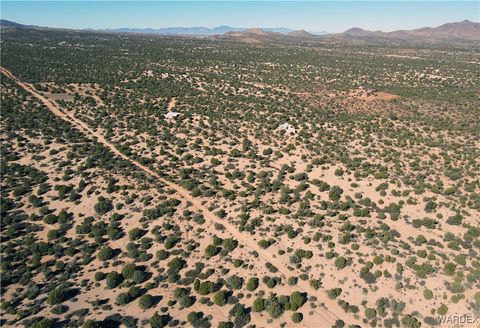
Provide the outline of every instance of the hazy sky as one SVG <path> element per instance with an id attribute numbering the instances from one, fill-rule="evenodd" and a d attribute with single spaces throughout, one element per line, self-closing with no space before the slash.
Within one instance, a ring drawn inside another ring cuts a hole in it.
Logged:
<path id="1" fill-rule="evenodd" d="M 315 32 L 325 31 L 332 32 L 340 32 L 352 27 L 360 27 L 371 30 L 379 29 L 386 31 L 417 28 L 427 26 L 437 26 L 447 22 L 461 21 L 467 19 L 478 22 L 480 15 L 480 0 L 472 1 L 101 1 L 5 1 L 1 0 L 1 18 L 25 24 L 53 27 L 84 28 L 153 27 L 152 28 L 179 26 L 201 26 L 212 27 L 222 25 L 241 27 L 285 27 L 295 29 L 304 29 Z"/>

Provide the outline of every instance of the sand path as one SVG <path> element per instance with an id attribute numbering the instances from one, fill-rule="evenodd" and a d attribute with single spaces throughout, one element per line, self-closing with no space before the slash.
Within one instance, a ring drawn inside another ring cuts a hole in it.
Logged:
<path id="1" fill-rule="evenodd" d="M 100 133 L 91 129 L 86 123 L 76 118 L 62 109 L 57 104 L 40 94 L 31 84 L 21 81 L 8 70 L 0 66 L 0 71 L 5 75 L 13 80 L 21 87 L 39 100 L 55 115 L 71 124 L 91 138 L 95 139 L 109 149 L 116 155 L 129 162 L 146 173 L 158 179 L 161 183 L 175 191 L 177 195 L 193 204 L 193 206 L 204 215 L 205 220 L 212 224 L 218 223 L 223 225 L 226 231 L 232 235 L 232 237 L 252 250 L 255 250 L 264 261 L 272 264 L 286 277 L 297 274 L 286 267 L 284 263 L 267 251 L 261 248 L 252 240 L 243 234 L 232 224 L 227 220 L 220 219 L 201 204 L 199 200 L 190 195 L 186 189 L 163 178 L 157 173 L 148 167 L 130 158 L 121 152 Z M 296 286 L 291 287 L 292 292 L 298 289 L 308 293 L 309 296 L 316 296 L 318 300 L 325 304 L 325 308 L 315 308 L 314 313 L 319 316 L 318 327 L 331 327 L 337 319 L 342 319 L 348 324 L 361 324 L 350 314 L 345 312 L 335 301 L 328 298 L 324 291 L 320 290 L 318 291 L 312 288 L 308 281 L 299 280 Z M 168 103 L 175 105 L 175 97 Z"/>
<path id="2" fill-rule="evenodd" d="M 168 112 L 172 111 L 176 104 L 176 99 L 174 96 L 169 102 L 167 106 L 167 110 Z"/>

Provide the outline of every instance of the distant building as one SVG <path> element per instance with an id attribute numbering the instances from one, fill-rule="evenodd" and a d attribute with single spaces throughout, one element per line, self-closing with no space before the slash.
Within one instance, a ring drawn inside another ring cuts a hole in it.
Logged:
<path id="1" fill-rule="evenodd" d="M 287 123 L 283 123 L 283 124 L 279 126 L 279 128 L 284 130 L 285 132 L 289 134 L 293 134 L 296 133 L 296 130 L 291 124 Z"/>
<path id="2" fill-rule="evenodd" d="M 176 118 L 176 117 L 180 115 L 180 113 L 178 112 L 167 112 L 169 113 L 165 114 L 165 118 L 168 119 Z"/>

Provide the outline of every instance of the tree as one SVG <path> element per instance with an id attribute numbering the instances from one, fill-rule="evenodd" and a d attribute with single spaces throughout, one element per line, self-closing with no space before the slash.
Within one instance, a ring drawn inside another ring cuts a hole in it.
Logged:
<path id="1" fill-rule="evenodd" d="M 218 328 L 234 328 L 234 324 L 233 323 L 228 321 L 229 322 L 222 321 L 218 323 Z"/>
<path id="2" fill-rule="evenodd" d="M 66 295 L 65 291 L 62 289 L 59 288 L 51 290 L 48 295 L 47 301 L 49 305 L 56 305 L 62 303 L 64 300 L 65 302 Z"/>
<path id="3" fill-rule="evenodd" d="M 255 299 L 255 301 L 253 303 L 253 310 L 256 312 L 263 312 L 261 311 L 265 310 L 265 301 L 264 299 L 259 297 L 260 298 Z"/>
<path id="4" fill-rule="evenodd" d="M 146 274 L 142 271 L 140 270 L 135 270 L 131 278 L 134 283 L 139 284 L 143 282 L 148 278 Z"/>
<path id="5" fill-rule="evenodd" d="M 452 276 L 455 274 L 456 266 L 454 263 L 450 262 L 449 262 L 445 264 L 444 269 L 445 274 Z"/>
<path id="6" fill-rule="evenodd" d="M 130 279 L 132 278 L 134 273 L 136 269 L 136 265 L 133 263 L 127 263 L 123 268 L 121 272 L 122 276 L 126 279 Z"/>
<path id="7" fill-rule="evenodd" d="M 169 256 L 169 252 L 165 250 L 162 249 L 162 250 L 157 251 L 156 256 L 157 259 L 161 261 L 167 259 Z"/>
<path id="8" fill-rule="evenodd" d="M 243 285 L 243 278 L 240 277 L 235 275 L 232 275 L 226 279 L 226 285 L 231 289 L 241 289 Z"/>
<path id="9" fill-rule="evenodd" d="M 100 281 L 104 279 L 105 279 L 106 274 L 100 271 L 97 271 L 94 276 L 95 281 Z"/>
<path id="10" fill-rule="evenodd" d="M 461 225 L 463 220 L 463 216 L 459 215 L 461 214 L 456 214 L 456 215 L 449 217 L 446 222 L 451 225 Z"/>
<path id="11" fill-rule="evenodd" d="M 139 228 L 132 228 L 134 229 L 130 230 L 128 234 L 131 241 L 133 241 L 137 240 L 145 234 L 145 231 Z"/>
<path id="12" fill-rule="evenodd" d="M 342 289 L 340 288 L 335 288 L 328 290 L 327 293 L 329 297 L 329 298 L 334 299 L 341 295 L 342 291 Z"/>
<path id="13" fill-rule="evenodd" d="M 277 318 L 281 316 L 283 314 L 284 310 L 284 309 L 283 305 L 279 302 L 275 300 L 268 305 L 267 310 L 271 317 L 273 318 Z"/>
<path id="14" fill-rule="evenodd" d="M 223 306 L 223 305 L 227 304 L 227 292 L 224 290 L 219 290 L 221 291 L 217 291 L 214 295 L 214 303 L 219 306 Z"/>
<path id="15" fill-rule="evenodd" d="M 97 198 L 98 202 L 94 205 L 95 212 L 99 215 L 102 215 L 108 213 L 111 209 L 112 211 L 113 207 L 112 202 L 108 199 L 105 198 L 101 196 Z"/>
<path id="16" fill-rule="evenodd" d="M 347 260 L 342 256 L 338 256 L 340 257 L 337 257 L 335 261 L 335 265 L 338 269 L 342 269 L 346 266 L 347 262 Z"/>
<path id="17" fill-rule="evenodd" d="M 428 300 L 432 298 L 433 296 L 433 294 L 432 290 L 428 289 L 425 289 L 423 292 L 423 294 L 425 298 L 426 299 Z"/>
<path id="18" fill-rule="evenodd" d="M 343 192 L 343 189 L 337 186 L 332 186 L 329 192 L 329 198 L 333 201 L 338 201 L 340 198 Z"/>
<path id="19" fill-rule="evenodd" d="M 259 285 L 259 281 L 258 278 L 252 277 L 248 280 L 248 281 L 246 285 L 247 290 L 249 291 L 253 291 L 257 289 Z"/>
<path id="20" fill-rule="evenodd" d="M 38 319 L 34 322 L 29 325 L 29 328 L 50 328 L 54 327 L 54 320 L 49 319 L 45 318 L 41 318 L 43 319 Z"/>
<path id="21" fill-rule="evenodd" d="M 98 255 L 98 259 L 101 261 L 106 261 L 111 259 L 114 257 L 114 253 L 113 249 L 107 246 L 104 247 L 99 250 Z"/>
<path id="22" fill-rule="evenodd" d="M 139 307 L 144 310 L 148 309 L 152 307 L 154 303 L 153 297 L 147 293 L 139 298 Z"/>
<path id="23" fill-rule="evenodd" d="M 303 319 L 303 314 L 299 312 L 295 312 L 293 313 L 292 314 L 292 320 L 294 323 L 298 323 L 302 321 Z"/>
<path id="24" fill-rule="evenodd" d="M 221 248 L 211 244 L 207 246 L 205 251 L 208 256 L 211 257 L 215 256 L 216 255 L 220 252 Z"/>
<path id="25" fill-rule="evenodd" d="M 100 328 L 101 326 L 101 324 L 97 321 L 91 319 L 87 319 L 89 320 L 86 320 L 82 327 L 85 328 Z"/>
<path id="26" fill-rule="evenodd" d="M 448 313 L 448 308 L 445 304 L 441 304 L 441 306 L 437 309 L 437 313 L 440 315 L 446 315 L 447 311 Z"/>
<path id="27" fill-rule="evenodd" d="M 162 328 L 167 326 L 169 321 L 170 321 L 170 317 L 168 315 L 164 315 L 160 316 L 157 312 L 150 318 L 150 324 L 151 328 Z"/>
<path id="28" fill-rule="evenodd" d="M 235 327 L 243 327 L 247 325 L 250 321 L 251 317 L 248 309 L 243 304 L 239 303 L 238 303 L 234 305 L 234 306 L 229 312 L 229 316 L 233 316 L 234 318 L 233 322 Z"/>
<path id="29" fill-rule="evenodd" d="M 292 293 L 289 298 L 290 308 L 293 311 L 295 311 L 304 305 L 304 304 L 307 300 L 307 299 L 305 295 L 297 291 L 296 291 Z"/>
<path id="30" fill-rule="evenodd" d="M 106 275 L 106 285 L 107 289 L 112 289 L 116 287 L 121 284 L 123 279 L 121 275 L 121 274 L 118 273 L 114 271 L 112 271 Z"/>
<path id="31" fill-rule="evenodd" d="M 365 316 L 367 320 L 370 320 L 376 317 L 377 313 L 375 309 L 371 308 L 366 308 L 365 311 Z"/>

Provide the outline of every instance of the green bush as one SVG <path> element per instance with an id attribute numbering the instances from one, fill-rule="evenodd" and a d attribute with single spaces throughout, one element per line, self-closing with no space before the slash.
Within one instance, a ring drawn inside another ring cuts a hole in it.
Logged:
<path id="1" fill-rule="evenodd" d="M 448 307 L 444 304 L 440 304 L 442 305 L 437 309 L 437 313 L 440 315 L 446 315 L 448 311 Z"/>
<path id="2" fill-rule="evenodd" d="M 61 303 L 65 301 L 66 296 L 66 292 L 62 289 L 58 288 L 59 289 L 54 289 L 48 293 L 47 302 L 50 305 L 56 305 Z"/>
<path id="3" fill-rule="evenodd" d="M 118 273 L 114 271 L 109 273 L 106 276 L 106 285 L 107 289 L 111 289 L 115 288 L 122 283 L 123 279 L 123 277 Z"/>
<path id="4" fill-rule="evenodd" d="M 227 295 L 228 295 L 226 291 L 224 290 L 219 290 L 221 291 L 217 291 L 214 295 L 214 303 L 219 306 L 222 306 L 227 304 L 227 299 L 228 299 Z"/>
<path id="5" fill-rule="evenodd" d="M 367 320 L 370 320 L 376 317 L 377 313 L 378 312 L 374 309 L 372 308 L 369 308 L 365 309 L 365 316 Z"/>
<path id="6" fill-rule="evenodd" d="M 114 256 L 114 250 L 111 248 L 107 246 L 104 246 L 106 247 L 101 248 L 98 253 L 98 259 L 101 261 L 106 261 L 112 259 Z"/>
<path id="7" fill-rule="evenodd" d="M 423 294 L 425 298 L 425 299 L 429 300 L 432 299 L 433 295 L 433 292 L 429 289 L 425 289 L 423 292 Z"/>
<path id="8" fill-rule="evenodd" d="M 257 289 L 259 285 L 259 281 L 258 278 L 252 277 L 247 281 L 246 287 L 248 291 L 253 291 Z"/>
<path id="9" fill-rule="evenodd" d="M 335 266 L 339 269 L 343 269 L 347 264 L 347 260 L 342 256 L 340 256 L 335 259 Z"/>
<path id="10" fill-rule="evenodd" d="M 167 326 L 170 319 L 168 316 L 169 315 L 163 315 L 161 316 L 157 314 L 159 313 L 155 313 L 150 319 L 150 324 L 151 328 L 163 328 Z"/>
<path id="11" fill-rule="evenodd" d="M 154 304 L 154 300 L 152 296 L 148 294 L 145 294 L 139 298 L 139 307 L 144 310 L 151 308 Z"/>
<path id="12" fill-rule="evenodd" d="M 302 321 L 303 319 L 303 314 L 299 312 L 295 312 L 293 313 L 292 314 L 292 320 L 294 323 L 298 323 Z"/>
<path id="13" fill-rule="evenodd" d="M 265 310 L 265 300 L 262 298 L 257 298 L 253 303 L 253 310 L 256 312 L 263 312 L 261 311 Z"/>

